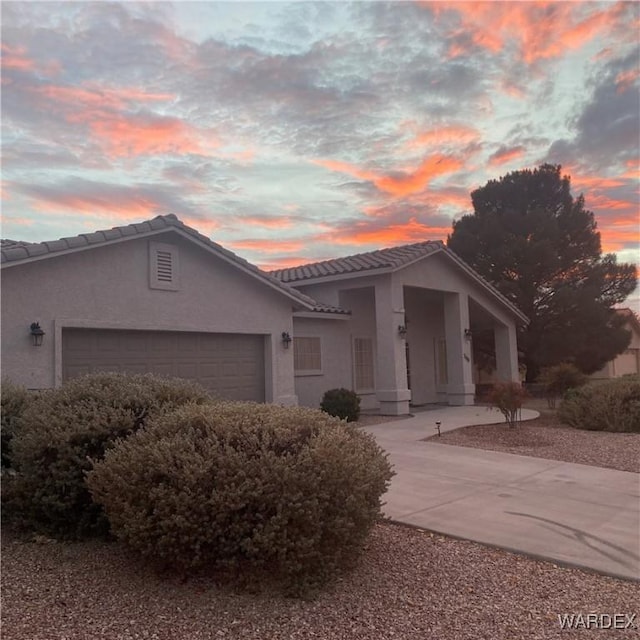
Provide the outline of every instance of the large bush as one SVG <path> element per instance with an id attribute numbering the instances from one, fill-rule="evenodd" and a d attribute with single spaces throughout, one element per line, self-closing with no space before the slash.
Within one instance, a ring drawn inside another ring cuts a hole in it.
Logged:
<path id="1" fill-rule="evenodd" d="M 581 388 L 570 391 L 558 409 L 558 415 L 561 421 L 575 428 L 619 432 L 640 432 L 640 376 L 627 376 L 604 382 L 592 383 Z"/>
<path id="2" fill-rule="evenodd" d="M 352 422 L 357 421 L 360 415 L 360 398 L 354 391 L 343 388 L 335 388 L 325 392 L 320 405 L 321 410 L 333 416 Z"/>
<path id="3" fill-rule="evenodd" d="M 74 378 L 56 389 L 44 391 L 34 398 L 22 415 L 20 427 L 12 442 L 14 466 L 18 473 L 3 490 L 4 515 L 27 527 L 60 537 L 80 537 L 94 533 L 104 533 L 108 528 L 100 507 L 93 503 L 85 483 L 84 473 L 91 468 L 91 459 L 101 459 L 105 450 L 111 447 L 116 439 L 128 436 L 144 425 L 147 420 L 189 402 L 203 403 L 210 399 L 205 390 L 192 382 L 162 378 L 151 375 L 129 375 L 113 373 L 103 373 Z"/>
<path id="4" fill-rule="evenodd" d="M 9 379 L 3 378 L 1 386 L 0 438 L 1 442 L 1 464 L 2 468 L 8 468 L 12 466 L 12 440 L 18 428 L 22 415 L 27 407 L 31 398 L 29 391 L 25 387 L 12 383 Z"/>
<path id="5" fill-rule="evenodd" d="M 288 590 L 299 592 L 324 581 L 359 555 L 364 540 L 379 515 L 381 498 L 392 475 L 388 461 L 371 436 L 317 410 L 228 402 L 209 406 L 186 406 L 151 422 L 128 439 L 118 442 L 90 472 L 87 481 L 95 500 L 103 505 L 115 535 L 145 556 L 180 571 L 202 568 L 262 569 L 282 579 Z"/>
<path id="6" fill-rule="evenodd" d="M 574 365 L 570 363 L 562 363 L 542 370 L 540 380 L 544 387 L 544 392 L 550 407 L 555 408 L 557 398 L 564 396 L 571 389 L 578 388 L 584 385 L 588 380 L 587 376 Z"/>

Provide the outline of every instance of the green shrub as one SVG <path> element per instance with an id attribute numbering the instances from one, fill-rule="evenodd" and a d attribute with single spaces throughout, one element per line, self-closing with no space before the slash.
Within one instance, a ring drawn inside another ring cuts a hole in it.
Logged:
<path id="1" fill-rule="evenodd" d="M 520 383 L 512 382 L 498 382 L 493 385 L 486 398 L 492 407 L 498 409 L 503 415 L 506 421 L 510 427 L 515 427 L 519 417 L 523 402 L 527 395 L 526 391 Z"/>
<path id="2" fill-rule="evenodd" d="M 605 382 L 593 382 L 579 389 L 575 389 L 569 392 L 559 407 L 558 414 L 561 421 L 575 428 L 617 432 L 640 432 L 640 376 L 625 376 Z"/>
<path id="3" fill-rule="evenodd" d="M 343 388 L 337 388 L 326 391 L 324 395 L 320 406 L 321 410 L 333 416 L 352 422 L 357 421 L 360 415 L 360 399 L 354 391 Z"/>
<path id="4" fill-rule="evenodd" d="M 95 501 L 103 504 L 114 535 L 148 558 L 161 560 L 166 566 L 183 572 L 196 568 L 242 570 L 253 576 L 264 570 L 281 579 L 289 592 L 297 594 L 318 585 L 355 560 L 380 511 L 380 496 L 384 493 L 392 474 L 388 460 L 371 436 L 315 409 L 226 402 L 210 406 L 185 406 L 152 422 L 129 438 L 118 442 L 88 474 L 87 481 Z"/>
<path id="5" fill-rule="evenodd" d="M 570 363 L 562 363 L 545 369 L 541 372 L 540 381 L 544 386 L 545 393 L 548 403 L 551 408 L 555 408 L 556 399 L 565 395 L 571 389 L 578 388 L 584 385 L 588 380 L 587 376 L 583 373 L 574 365 Z"/>
<path id="6" fill-rule="evenodd" d="M 190 402 L 204 403 L 210 399 L 204 388 L 184 380 L 172 380 L 149 375 L 128 375 L 113 373 L 104 373 L 75 378 L 56 389 L 44 391 L 34 398 L 22 415 L 20 428 L 13 440 L 13 461 L 18 474 L 3 491 L 3 514 L 22 525 L 54 536 L 73 537 L 105 533 L 108 528 L 100 507 L 93 503 L 85 484 L 84 473 L 92 467 L 89 458 L 100 459 L 117 438 L 125 437 L 138 429 L 151 417 Z"/>
<path id="7" fill-rule="evenodd" d="M 18 427 L 23 413 L 31 400 L 31 396 L 28 390 L 24 387 L 14 384 L 9 379 L 3 378 L 1 388 L 0 438 L 1 446 L 1 464 L 2 468 L 8 468 L 12 466 L 12 440 Z"/>

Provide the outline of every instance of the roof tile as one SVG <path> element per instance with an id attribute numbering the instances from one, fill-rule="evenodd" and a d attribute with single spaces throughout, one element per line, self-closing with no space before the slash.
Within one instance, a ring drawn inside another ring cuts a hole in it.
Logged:
<path id="1" fill-rule="evenodd" d="M 119 228 L 112 228 L 114 229 L 106 230 L 102 231 L 105 238 L 105 240 L 109 241 L 113 240 L 117 240 L 124 237 Z"/>
<path id="2" fill-rule="evenodd" d="M 124 239 L 165 228 L 176 228 L 203 243 L 239 266 L 252 272 L 255 276 L 296 300 L 308 309 L 326 313 L 350 313 L 340 308 L 321 304 L 275 277 L 214 242 L 196 230 L 187 226 L 172 213 L 148 221 L 117 227 L 107 230 L 84 234 L 41 243 L 28 243 L 20 241 L 2 240 L 2 264 L 50 254 L 54 255 L 64 251 L 85 248 L 114 240 Z"/>
<path id="3" fill-rule="evenodd" d="M 88 242 L 84 235 L 80 235 L 78 236 L 66 237 L 62 239 L 67 243 L 69 249 L 79 248 L 87 246 Z"/>
<path id="4" fill-rule="evenodd" d="M 47 247 L 42 244 L 38 243 L 33 243 L 35 244 L 30 244 L 24 245 L 30 257 L 32 256 L 41 255 L 47 253 L 48 251 Z"/>
<path id="5" fill-rule="evenodd" d="M 426 241 L 421 243 L 389 248 L 300 266 L 272 271 L 272 275 L 284 282 L 295 282 L 337 274 L 358 272 L 372 269 L 391 268 L 399 267 L 444 248 L 443 242 L 437 241 Z"/>
<path id="6" fill-rule="evenodd" d="M 29 256 L 38 255 L 43 253 L 63 251 L 68 249 L 67 243 L 63 240 L 56 240 L 54 241 L 49 241 L 41 243 L 35 246 L 41 247 L 44 245 L 47 250 L 36 253 L 29 252 Z"/>
<path id="7" fill-rule="evenodd" d="M 26 247 L 22 246 L 14 247 L 2 251 L 2 255 L 5 261 L 19 260 L 28 257 L 28 253 Z"/>

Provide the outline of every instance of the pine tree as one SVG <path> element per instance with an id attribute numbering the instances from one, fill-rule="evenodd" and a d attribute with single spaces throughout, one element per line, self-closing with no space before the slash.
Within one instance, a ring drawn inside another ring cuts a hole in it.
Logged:
<path id="1" fill-rule="evenodd" d="M 447 245 L 482 275 L 531 319 L 519 337 L 519 345 L 527 371 L 527 381 L 534 381 L 542 367 L 570 361 L 586 373 L 593 373 L 628 346 L 631 334 L 622 328 L 623 320 L 612 311 L 612 306 L 621 303 L 637 286 L 637 270 L 634 264 L 618 264 L 614 254 L 602 255 L 600 237 L 592 211 L 586 210 L 583 196 L 572 197 L 569 176 L 561 176 L 560 165 L 545 164 L 534 170 L 515 171 L 489 183 L 471 193 L 474 212 L 454 223 Z"/>

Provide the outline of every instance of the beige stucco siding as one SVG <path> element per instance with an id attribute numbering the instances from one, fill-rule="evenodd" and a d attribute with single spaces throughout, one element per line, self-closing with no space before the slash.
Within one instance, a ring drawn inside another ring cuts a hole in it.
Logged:
<path id="1" fill-rule="evenodd" d="M 324 320 L 294 317 L 294 337 L 320 337 L 322 368 L 321 373 L 312 373 L 296 372 L 295 377 L 295 389 L 300 405 L 318 408 L 325 392 L 331 388 L 352 388 L 351 355 L 349 320 Z"/>
<path id="2" fill-rule="evenodd" d="M 496 320 L 505 325 L 514 325 L 514 317 L 489 292 L 464 273 L 442 254 L 437 254 L 419 262 L 402 269 L 400 272 L 404 286 L 413 286 L 454 293 L 464 293 L 468 295 L 481 305 L 485 311 L 491 314 Z"/>
<path id="3" fill-rule="evenodd" d="M 84 327 L 259 334 L 265 335 L 266 387 L 268 401 L 290 403 L 295 401 L 292 352 L 282 348 L 280 333 L 292 330 L 291 300 L 208 252 L 172 232 L 149 238 L 141 238 L 2 269 L 2 369 L 4 374 L 31 388 L 46 388 L 61 383 L 61 333 L 63 327 Z M 149 242 L 162 242 L 176 246 L 179 253 L 179 284 L 177 292 L 153 289 L 149 285 Z M 32 321 L 38 321 L 46 334 L 42 347 L 32 347 L 28 329 Z"/>

